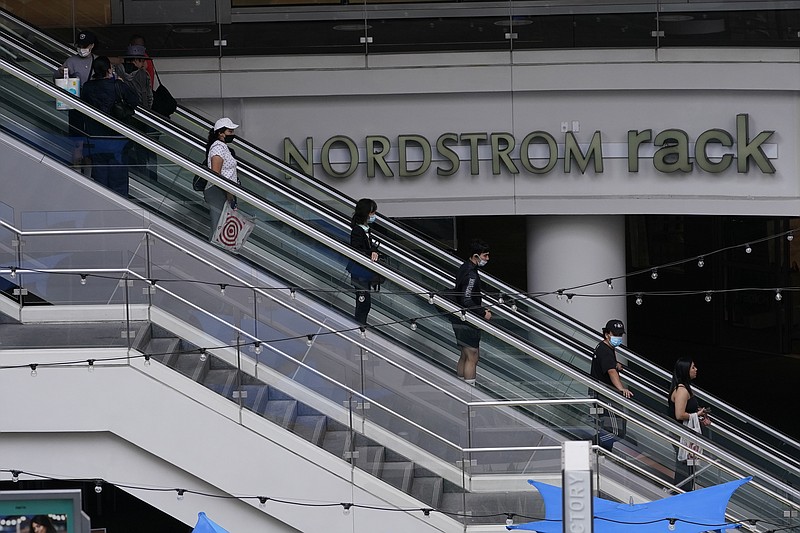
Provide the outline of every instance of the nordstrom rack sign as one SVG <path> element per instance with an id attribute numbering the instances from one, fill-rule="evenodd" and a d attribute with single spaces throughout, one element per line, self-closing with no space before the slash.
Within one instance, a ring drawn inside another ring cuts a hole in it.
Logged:
<path id="1" fill-rule="evenodd" d="M 494 132 L 444 133 L 434 140 L 415 134 L 397 136 L 394 143 L 386 136 L 368 135 L 360 143 L 344 135 L 335 135 L 316 146 L 312 137 L 306 138 L 302 149 L 289 138 L 283 140 L 284 162 L 295 165 L 313 176 L 315 165 L 320 165 L 327 174 L 336 178 L 346 178 L 352 175 L 360 165 L 364 165 L 367 177 L 416 177 L 434 171 L 440 176 L 452 176 L 468 165 L 470 175 L 479 175 L 481 161 L 491 161 L 492 174 L 497 175 L 501 173 L 543 175 L 558 169 L 565 173 L 590 171 L 603 173 L 605 159 L 627 159 L 627 172 L 636 173 L 642 164 L 651 164 L 657 171 L 667 174 L 699 172 L 720 173 L 734 167 L 738 173 L 748 173 L 752 167 L 765 174 L 776 173 L 770 159 L 777 159 L 777 145 L 767 143 L 775 131 L 750 132 L 748 113 L 735 116 L 735 128 L 731 131 L 720 129 L 707 129 L 693 139 L 682 129 L 668 129 L 658 132 L 648 129 L 627 131 L 627 142 L 604 142 L 602 131 L 596 131 L 582 144 L 573 132 L 564 132 L 561 139 L 545 131 L 532 131 L 519 140 L 511 134 Z"/>

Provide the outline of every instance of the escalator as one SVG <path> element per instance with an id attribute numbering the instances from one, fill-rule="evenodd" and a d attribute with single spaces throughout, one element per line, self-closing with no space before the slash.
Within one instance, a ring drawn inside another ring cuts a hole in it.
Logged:
<path id="1" fill-rule="evenodd" d="M 349 259 L 367 263 L 342 244 L 349 230 L 346 216 L 353 202 L 328 190 L 243 143 L 237 147 L 237 156 L 253 165 L 241 165 L 242 188 L 230 187 L 242 201 L 242 210 L 257 215 L 258 225 L 239 258 L 253 268 L 263 270 L 278 280 L 278 287 L 288 294 L 299 293 L 343 317 L 352 310 L 352 293 L 344 266 Z M 480 392 L 492 398 L 513 399 L 542 398 L 583 398 L 593 384 L 584 378 L 594 340 L 592 332 L 494 280 L 489 278 L 497 320 L 487 325 L 465 314 L 465 318 L 486 331 L 481 364 Z M 440 368 L 451 369 L 454 365 L 451 319 L 460 320 L 461 311 L 441 295 L 451 287 L 454 258 L 440 252 L 392 221 L 381 219 L 378 225 L 387 262 L 375 268 L 388 279 L 381 293 L 376 296 L 367 337 L 385 340 Z M 115 128 L 159 160 L 157 181 L 153 183 L 135 168 L 130 169 L 132 200 L 138 205 L 202 237 L 208 233 L 207 213 L 199 197 L 191 188 L 192 177 L 206 171 L 191 162 L 202 161 L 202 146 L 186 125 L 202 130 L 205 125 L 183 112 L 172 124 L 147 113 L 138 113 L 132 128 Z M 3 62 L 2 127 L 8 134 L 66 164 L 71 147 L 64 116 L 55 111 L 48 78 L 53 65 L 8 39 L 7 48 L 14 46 L 15 63 Z M 793 482 L 797 474 L 796 443 L 737 415 L 723 420 L 720 445 L 762 469 L 768 477 Z M 659 414 L 663 409 L 664 374 L 632 355 L 631 382 L 636 386 L 638 404 L 628 406 L 635 417 L 643 407 Z M 579 436 L 588 417 L 571 407 L 555 407 L 533 416 L 567 438 Z M 634 429 L 630 437 L 649 458 L 669 467 L 672 455 L 669 443 Z M 471 435 L 470 447 L 492 447 L 494 435 L 489 430 Z M 247 331 L 249 343 L 267 342 L 268 338 L 254 327 Z M 487 453 L 476 464 L 475 472 L 495 466 Z M 40 80 L 38 85 L 27 78 L 32 71 Z M 232 292 L 236 283 L 219 282 Z M 295 334 L 304 337 L 313 333 L 296 329 Z M 376 391 L 364 388 L 364 395 L 371 398 Z M 601 397 L 613 398 L 607 390 L 599 390 Z M 346 328 L 357 334 L 359 328 L 353 323 Z M 158 272 L 150 272 L 150 279 L 162 278 Z M 715 412 L 727 413 L 724 404 Z"/>

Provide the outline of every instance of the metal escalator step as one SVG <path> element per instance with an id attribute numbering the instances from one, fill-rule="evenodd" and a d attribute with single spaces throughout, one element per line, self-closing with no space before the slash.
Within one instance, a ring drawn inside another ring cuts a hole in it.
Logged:
<path id="1" fill-rule="evenodd" d="M 293 429 L 294 433 L 304 438 L 316 446 L 321 446 L 325 432 L 326 417 L 323 415 L 298 415 L 295 419 Z"/>
<path id="2" fill-rule="evenodd" d="M 442 500 L 443 482 L 443 478 L 434 476 L 432 477 L 414 477 L 411 489 L 411 495 L 417 499 L 429 505 L 433 508 L 439 508 Z"/>
<path id="3" fill-rule="evenodd" d="M 377 478 L 381 478 L 384 466 L 384 447 L 379 445 L 371 445 L 369 446 L 359 446 L 355 449 L 358 453 L 355 459 L 355 466 Z"/>
<path id="4" fill-rule="evenodd" d="M 407 461 L 384 461 L 382 471 L 380 476 L 382 480 L 406 493 L 410 493 L 412 487 L 414 467 L 413 462 Z"/>
<path id="5" fill-rule="evenodd" d="M 297 414 L 297 406 L 298 402 L 294 400 L 269 400 L 266 404 L 264 410 L 260 412 L 269 420 L 285 428 L 290 428 L 295 421 Z"/>
<path id="6" fill-rule="evenodd" d="M 350 452 L 350 447 L 351 431 L 336 431 L 326 430 L 323 440 L 322 448 L 340 458 L 347 459 L 345 452 Z"/>

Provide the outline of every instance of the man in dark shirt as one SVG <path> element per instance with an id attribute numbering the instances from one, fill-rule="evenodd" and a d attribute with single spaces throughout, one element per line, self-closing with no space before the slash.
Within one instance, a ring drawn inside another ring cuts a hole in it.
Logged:
<path id="1" fill-rule="evenodd" d="M 622 344 L 622 336 L 626 333 L 623 323 L 616 318 L 608 321 L 602 331 L 604 338 L 596 347 L 593 355 L 590 373 L 595 379 L 615 389 L 627 398 L 633 397 L 633 393 L 622 385 L 619 373 L 623 370 L 623 365 L 617 361 L 615 348 Z M 611 411 L 607 410 L 600 415 L 600 425 L 597 440 L 600 446 L 609 451 L 613 449 L 614 442 L 618 439 L 625 438 L 626 434 L 626 419 Z M 611 402 L 612 406 L 621 408 L 618 404 Z"/>
<path id="2" fill-rule="evenodd" d="M 491 320 L 491 312 L 486 308 L 482 306 L 481 282 L 478 268 L 485 266 L 489 259 L 489 246 L 483 241 L 479 239 L 472 239 L 470 246 L 470 258 L 464 262 L 457 272 L 454 290 L 456 302 L 463 310 L 487 320 Z M 457 367 L 457 373 L 459 377 L 469 384 L 475 384 L 481 334 L 481 330 L 456 317 L 453 322 L 453 327 L 457 342 L 461 352 Z"/>
<path id="3" fill-rule="evenodd" d="M 599 381 L 615 389 L 627 398 L 633 397 L 633 393 L 628 389 L 623 386 L 619 375 L 623 368 L 622 364 L 617 361 L 616 356 L 615 348 L 622 343 L 622 337 L 625 333 L 624 325 L 619 319 L 612 319 L 607 322 L 606 326 L 602 330 L 604 337 L 603 341 L 598 344 L 594 351 L 591 368 L 591 375 Z"/>

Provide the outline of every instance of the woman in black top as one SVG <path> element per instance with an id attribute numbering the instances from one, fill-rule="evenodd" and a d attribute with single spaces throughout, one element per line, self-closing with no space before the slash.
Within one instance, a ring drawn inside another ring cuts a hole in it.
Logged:
<path id="1" fill-rule="evenodd" d="M 87 118 L 86 129 L 90 142 L 90 151 L 92 162 L 92 178 L 96 181 L 127 198 L 129 189 L 128 184 L 128 167 L 123 165 L 122 152 L 127 140 L 117 132 L 94 120 Z M 114 103 L 120 98 L 134 108 L 138 105 L 138 95 L 128 84 L 114 78 L 110 60 L 105 56 L 98 56 L 92 63 L 92 78 L 81 89 L 81 99 L 104 113 L 109 114 Z"/>
<path id="2" fill-rule="evenodd" d="M 683 423 L 688 420 L 692 414 L 697 413 L 701 420 L 701 424 L 705 426 L 710 425 L 710 419 L 706 414 L 705 408 L 700 408 L 698 402 L 691 389 L 691 382 L 697 377 L 697 367 L 691 358 L 685 356 L 677 361 L 674 368 L 668 401 L 669 415 L 679 423 Z M 685 461 L 680 461 L 676 460 L 676 464 L 673 484 L 678 485 L 694 474 L 694 466 L 689 464 Z M 680 487 L 686 490 L 692 490 L 694 483 L 690 482 Z"/>
<path id="3" fill-rule="evenodd" d="M 352 247 L 371 259 L 375 263 L 379 256 L 378 252 L 379 242 L 372 237 L 369 226 L 376 219 L 377 205 L 373 199 L 363 198 L 357 202 L 351 225 L 350 243 Z M 367 325 L 367 316 L 371 308 L 371 299 L 370 290 L 372 286 L 379 287 L 380 276 L 358 263 L 350 260 L 346 268 L 351 275 L 351 282 L 356 291 L 356 297 L 354 317 L 357 322 L 362 325 Z"/>

